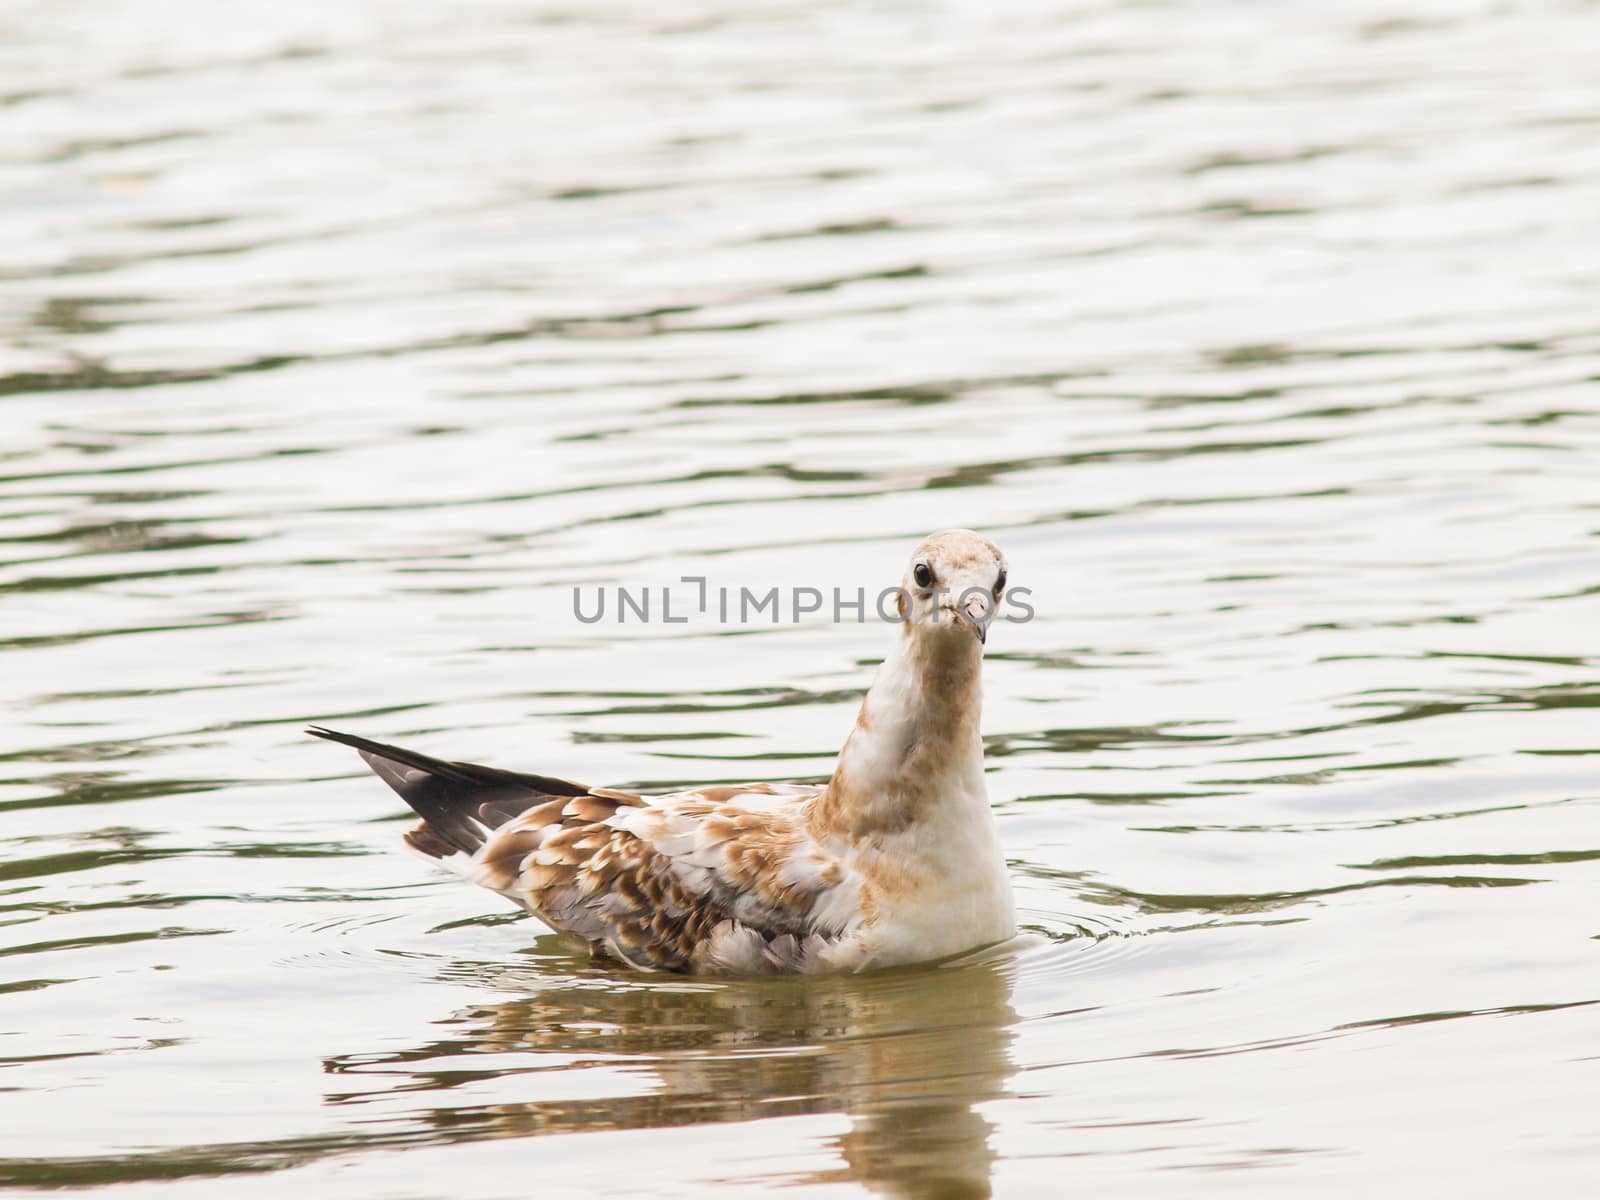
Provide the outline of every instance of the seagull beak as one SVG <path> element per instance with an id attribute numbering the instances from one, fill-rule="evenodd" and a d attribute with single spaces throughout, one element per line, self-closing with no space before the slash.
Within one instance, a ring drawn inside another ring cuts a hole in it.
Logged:
<path id="1" fill-rule="evenodd" d="M 981 644 L 985 644 L 987 631 L 994 611 L 983 597 L 975 597 L 963 606 L 951 609 L 952 614 L 959 623 L 967 627 L 976 637 Z"/>

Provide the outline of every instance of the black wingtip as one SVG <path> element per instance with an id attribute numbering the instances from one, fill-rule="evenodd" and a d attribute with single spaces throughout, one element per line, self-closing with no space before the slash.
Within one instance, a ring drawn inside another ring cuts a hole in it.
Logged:
<path id="1" fill-rule="evenodd" d="M 422 817 L 425 824 L 406 838 L 417 850 L 436 858 L 458 851 L 472 854 L 484 843 L 488 829 L 534 806 L 556 798 L 587 795 L 588 788 L 569 781 L 467 763 L 442 760 L 411 750 L 316 725 L 307 725 L 306 734 L 355 748 L 379 777 Z"/>
<path id="2" fill-rule="evenodd" d="M 397 761 L 405 762 L 409 759 L 422 757 L 411 752 L 366 738 L 316 725 L 307 725 L 304 732 L 312 736 L 342 744 L 366 753 L 374 753 L 384 757 L 393 757 Z"/>
<path id="3" fill-rule="evenodd" d="M 394 777 L 379 768 L 374 758 L 423 772 L 429 775 L 456 783 L 482 787 L 516 786 L 526 788 L 550 796 L 579 796 L 587 794 L 588 787 L 561 778 L 512 771 L 465 762 L 443 760 L 409 749 L 316 725 L 309 725 L 304 729 L 307 734 L 351 747 L 361 753 L 376 772 L 410 802 L 411 798 Z"/>

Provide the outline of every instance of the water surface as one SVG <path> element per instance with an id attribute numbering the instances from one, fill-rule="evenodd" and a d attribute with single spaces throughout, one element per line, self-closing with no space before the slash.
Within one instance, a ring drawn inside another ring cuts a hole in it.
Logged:
<path id="1" fill-rule="evenodd" d="M 1600 532 L 1599 99 L 1592 5 L 1372 4 L 1293 12 L 1238 3 L 577 5 L 252 4 L 223 22 L 206 5 L 141 1 L 117 6 L 12 5 L 0 22 L 0 1184 L 203 1195 L 434 1196 L 794 1194 L 1055 1195 L 1068 1185 L 1141 1195 L 1541 1192 L 1574 1195 L 1600 1168 L 1593 1104 L 1600 1053 Z M 442 753 L 625 787 L 825 775 L 890 632 L 876 621 L 579 623 L 573 587 L 882 587 L 925 532 L 977 526 L 1003 544 L 1038 616 L 993 631 L 987 673 L 988 780 L 1027 926 L 1018 942 L 948 966 L 852 978 L 729 983 L 620 976 L 400 851 L 401 805 L 347 752 L 300 735 L 309 719 Z"/>

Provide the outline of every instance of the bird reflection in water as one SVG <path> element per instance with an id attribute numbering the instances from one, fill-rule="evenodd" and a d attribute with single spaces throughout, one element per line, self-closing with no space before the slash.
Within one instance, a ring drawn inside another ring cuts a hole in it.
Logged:
<path id="1" fill-rule="evenodd" d="M 1007 1093 L 1016 1015 L 1009 1001 L 1015 961 L 1001 948 L 945 964 L 866 974 L 739 981 L 619 975 L 562 958 L 563 974 L 526 971 L 519 980 L 483 964 L 456 964 L 445 973 L 454 982 L 475 971 L 477 982 L 538 989 L 525 997 L 464 1009 L 441 1021 L 449 1035 L 403 1051 L 344 1055 L 325 1064 L 342 1085 L 327 1096 L 330 1104 L 364 1106 L 363 1119 L 402 1109 L 422 1143 L 740 1122 L 792 1115 L 842 1114 L 851 1127 L 831 1140 L 840 1162 L 804 1176 L 764 1175 L 766 1183 L 858 1183 L 884 1195 L 989 1196 L 993 1127 L 977 1106 Z"/>

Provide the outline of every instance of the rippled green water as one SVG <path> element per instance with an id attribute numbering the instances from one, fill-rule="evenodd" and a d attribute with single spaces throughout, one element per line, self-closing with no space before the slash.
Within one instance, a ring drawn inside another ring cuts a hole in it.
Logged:
<path id="1" fill-rule="evenodd" d="M 901 4 L 577 5 L 195 4 L 11 4 L 0 21 L 0 1183 L 217 1195 L 434 1196 L 793 1194 L 1020 1195 L 1401 1194 L 1576 1194 L 1600 1169 L 1594 1098 L 1600 1052 L 1600 320 L 1600 122 L 1592 5 Z M 825 775 L 888 633 L 876 622 L 580 624 L 573 586 L 881 587 L 922 533 L 954 524 L 993 534 L 1039 614 L 990 637 L 986 718 L 993 796 L 1029 932 L 967 964 L 855 978 L 740 984 L 620 977 L 399 851 L 400 805 L 345 752 L 299 734 L 310 719 L 443 753 L 622 786 Z"/>

